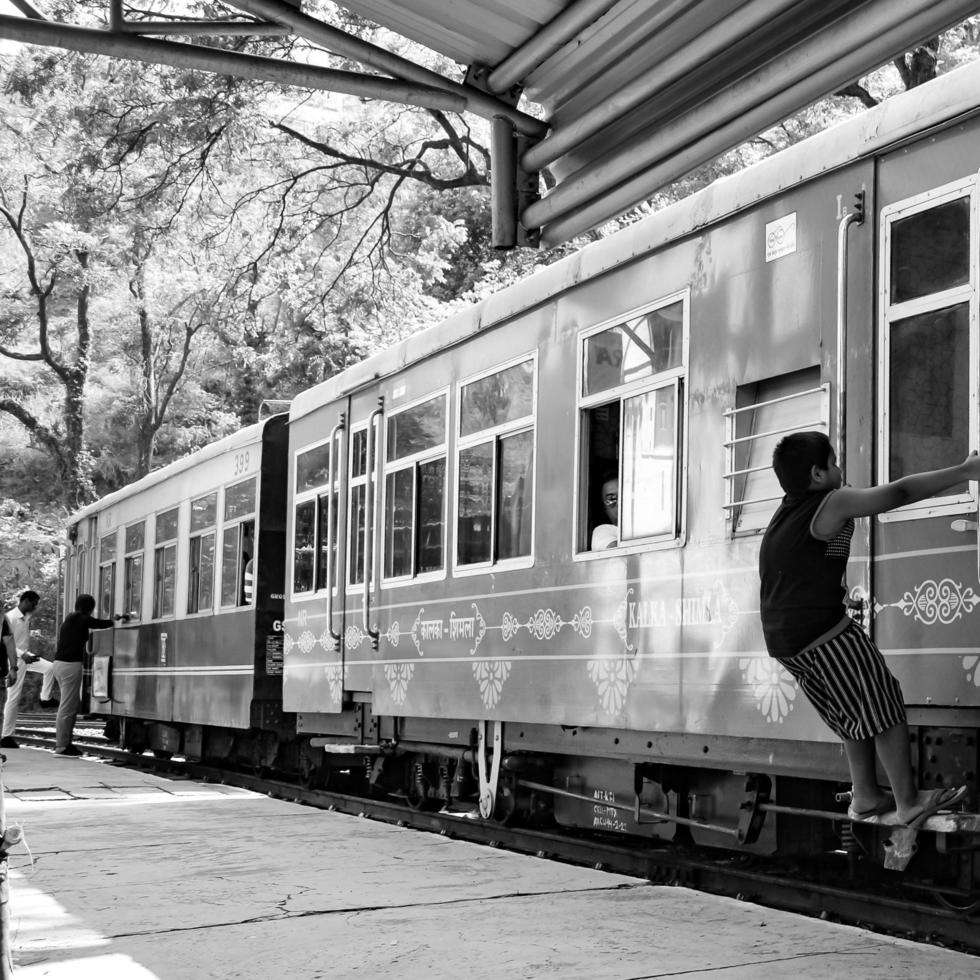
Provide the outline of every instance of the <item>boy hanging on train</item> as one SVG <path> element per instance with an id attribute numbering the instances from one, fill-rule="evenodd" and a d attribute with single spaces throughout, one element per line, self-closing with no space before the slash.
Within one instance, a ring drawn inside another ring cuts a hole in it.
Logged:
<path id="1" fill-rule="evenodd" d="M 931 814 L 955 804 L 967 794 L 966 786 L 918 792 L 912 766 L 904 702 L 901 689 L 872 640 L 846 613 L 844 579 L 855 518 L 871 516 L 931 497 L 948 487 L 980 478 L 980 458 L 975 451 L 958 465 L 903 477 L 893 482 L 870 488 L 845 487 L 834 449 L 825 433 L 812 431 L 789 434 L 780 441 L 773 452 L 773 469 L 785 494 L 764 535 L 760 549 L 761 617 L 767 649 L 794 677 L 822 720 L 842 739 L 852 781 L 852 799 L 847 817 L 856 821 L 895 810 L 901 822 L 917 830 Z M 894 798 L 888 795 L 877 783 L 876 759 L 880 759 Z"/>

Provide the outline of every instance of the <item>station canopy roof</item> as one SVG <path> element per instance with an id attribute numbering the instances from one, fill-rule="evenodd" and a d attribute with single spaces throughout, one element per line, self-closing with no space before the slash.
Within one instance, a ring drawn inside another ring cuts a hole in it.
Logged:
<path id="1" fill-rule="evenodd" d="M 442 76 L 341 31 L 318 4 L 305 12 L 297 0 L 239 0 L 225 3 L 237 21 L 176 23 L 138 14 L 138 3 L 106 0 L 108 31 L 91 31 L 46 21 L 28 0 L 9 0 L 23 16 L 0 16 L 0 37 L 283 81 L 449 110 L 470 111 L 495 120 L 493 149 L 495 241 L 510 212 L 520 240 L 556 245 L 598 226 L 653 195 L 659 189 L 980 10 L 980 0 L 548 0 L 338 0 L 336 5 L 438 52 L 462 67 L 458 73 Z M 193 44 L 193 34 L 260 33 L 267 30 L 294 34 L 364 66 L 364 75 L 226 53 Z M 512 244 L 504 231 L 497 244 Z"/>

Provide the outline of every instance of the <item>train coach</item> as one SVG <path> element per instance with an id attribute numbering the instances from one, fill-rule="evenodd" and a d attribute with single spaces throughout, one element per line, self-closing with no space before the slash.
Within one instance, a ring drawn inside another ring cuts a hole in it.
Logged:
<path id="1" fill-rule="evenodd" d="M 177 508 L 174 604 L 148 608 L 168 567 L 151 535 L 140 545 L 155 569 L 143 584 L 145 618 L 115 633 L 116 650 L 93 676 L 112 696 L 101 701 L 93 685 L 90 707 L 119 717 L 155 750 L 197 752 L 201 741 L 251 746 L 252 755 L 322 785 L 337 778 L 426 807 L 471 808 L 487 819 L 539 819 L 605 831 L 772 852 L 818 853 L 837 845 L 836 794 L 848 780 L 841 749 L 764 646 L 758 619 L 759 538 L 781 495 L 768 464 L 775 441 L 788 430 L 823 429 L 835 442 L 849 483 L 867 484 L 958 462 L 980 442 L 980 350 L 977 198 L 980 163 L 980 66 L 969 66 L 820 134 L 570 257 L 296 397 L 289 408 L 280 513 L 261 516 L 258 563 L 281 603 L 281 710 L 256 711 L 256 691 L 279 691 L 272 634 L 250 633 L 247 657 L 236 656 L 235 610 L 224 605 L 226 550 L 209 610 L 192 605 L 194 499 L 213 483 L 164 479 L 234 457 L 221 443 L 142 481 L 172 495 L 152 507 Z M 853 613 L 874 636 L 905 690 L 919 785 L 966 782 L 976 811 L 980 682 L 977 486 L 968 486 L 858 525 L 847 579 Z M 73 523 L 69 594 L 129 557 L 122 503 L 142 494 L 139 483 L 84 511 Z M 971 840 L 978 818 L 966 812 L 918 850 L 919 865 L 969 891 L 980 876 Z M 250 710 L 226 692 L 228 659 L 253 668 Z M 160 636 L 184 636 L 193 636 L 188 661 L 162 661 Z M 890 832 L 864 829 L 868 853 L 888 859 Z M 93 549 L 108 533 L 117 551 L 97 562 Z M 198 701 L 181 685 L 195 665 Z"/>
<path id="2" fill-rule="evenodd" d="M 150 749 L 163 758 L 178 752 L 200 758 L 227 760 L 254 767 L 272 766 L 277 760 L 280 742 L 291 740 L 295 721 L 282 714 L 282 645 L 286 432 L 285 415 L 270 417 L 160 470 L 80 511 L 71 519 L 65 577 L 66 609 L 83 591 L 95 595 L 100 618 L 124 611 L 131 619 L 117 631 L 94 632 L 87 688 L 90 711 L 108 716 L 107 734 L 135 752 Z"/>

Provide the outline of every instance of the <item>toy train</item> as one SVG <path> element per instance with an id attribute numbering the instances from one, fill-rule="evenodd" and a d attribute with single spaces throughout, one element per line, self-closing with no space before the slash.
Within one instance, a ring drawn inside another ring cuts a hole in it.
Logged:
<path id="1" fill-rule="evenodd" d="M 65 599 L 92 591 L 103 614 L 127 611 L 130 624 L 95 635 L 87 703 L 128 747 L 240 763 L 402 796 L 417 807 L 472 808 L 487 820 L 524 819 L 767 852 L 818 853 L 836 845 L 835 798 L 848 779 L 841 748 L 763 647 L 759 622 L 757 560 L 760 535 L 781 496 L 768 464 L 776 439 L 795 428 L 824 429 L 836 441 L 849 483 L 866 484 L 960 461 L 980 440 L 979 230 L 980 66 L 974 64 L 873 109 L 662 211 L 297 396 L 288 410 L 170 465 L 84 509 L 70 523 Z M 980 676 L 977 487 L 967 486 L 858 526 L 848 578 L 853 612 L 874 635 L 904 687 L 921 787 L 967 782 L 969 812 L 949 819 L 915 858 L 929 872 L 972 890 L 980 877 L 974 844 L 951 846 L 949 838 L 976 833 Z M 613 477 L 619 505 L 607 548 L 592 550 L 593 529 L 609 521 L 600 495 Z M 876 857 L 887 857 L 887 833 L 870 830 L 864 844 Z"/>

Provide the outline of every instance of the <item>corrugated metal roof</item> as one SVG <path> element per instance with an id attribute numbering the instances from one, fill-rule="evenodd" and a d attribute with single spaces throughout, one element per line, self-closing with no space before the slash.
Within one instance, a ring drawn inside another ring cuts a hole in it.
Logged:
<path id="1" fill-rule="evenodd" d="M 10 0 L 29 20 L 0 16 L 0 36 L 152 61 L 198 66 L 210 49 L 135 37 L 140 33 L 161 34 L 239 33 L 285 30 L 370 69 L 358 75 L 267 59 L 246 59 L 224 50 L 218 70 L 455 111 L 471 111 L 493 120 L 494 244 L 508 245 L 516 234 L 497 235 L 497 229 L 520 224 L 547 245 L 560 243 L 602 224 L 648 198 L 669 183 L 980 10 L 980 0 L 502 0 L 336 0 L 337 6 L 430 48 L 467 69 L 440 74 L 333 26 L 329 7 L 301 9 L 300 0 L 225 0 L 252 17 L 229 26 L 226 18 L 175 26 L 173 19 L 151 22 L 118 1 L 109 3 L 109 32 L 87 31 L 46 21 L 28 0 Z"/>
<path id="2" fill-rule="evenodd" d="M 522 211 L 523 224 L 543 228 L 545 244 L 554 244 L 602 223 L 655 193 L 660 187 L 979 10 L 978 0 L 718 0 L 480 0 L 340 0 L 341 6 L 468 66 L 485 66 L 490 90 L 500 95 L 515 80 L 551 127 L 542 145 L 522 158 L 531 172 L 547 166 L 558 183 L 543 202 Z M 508 67 L 515 63 L 522 65 L 517 79 Z"/>

